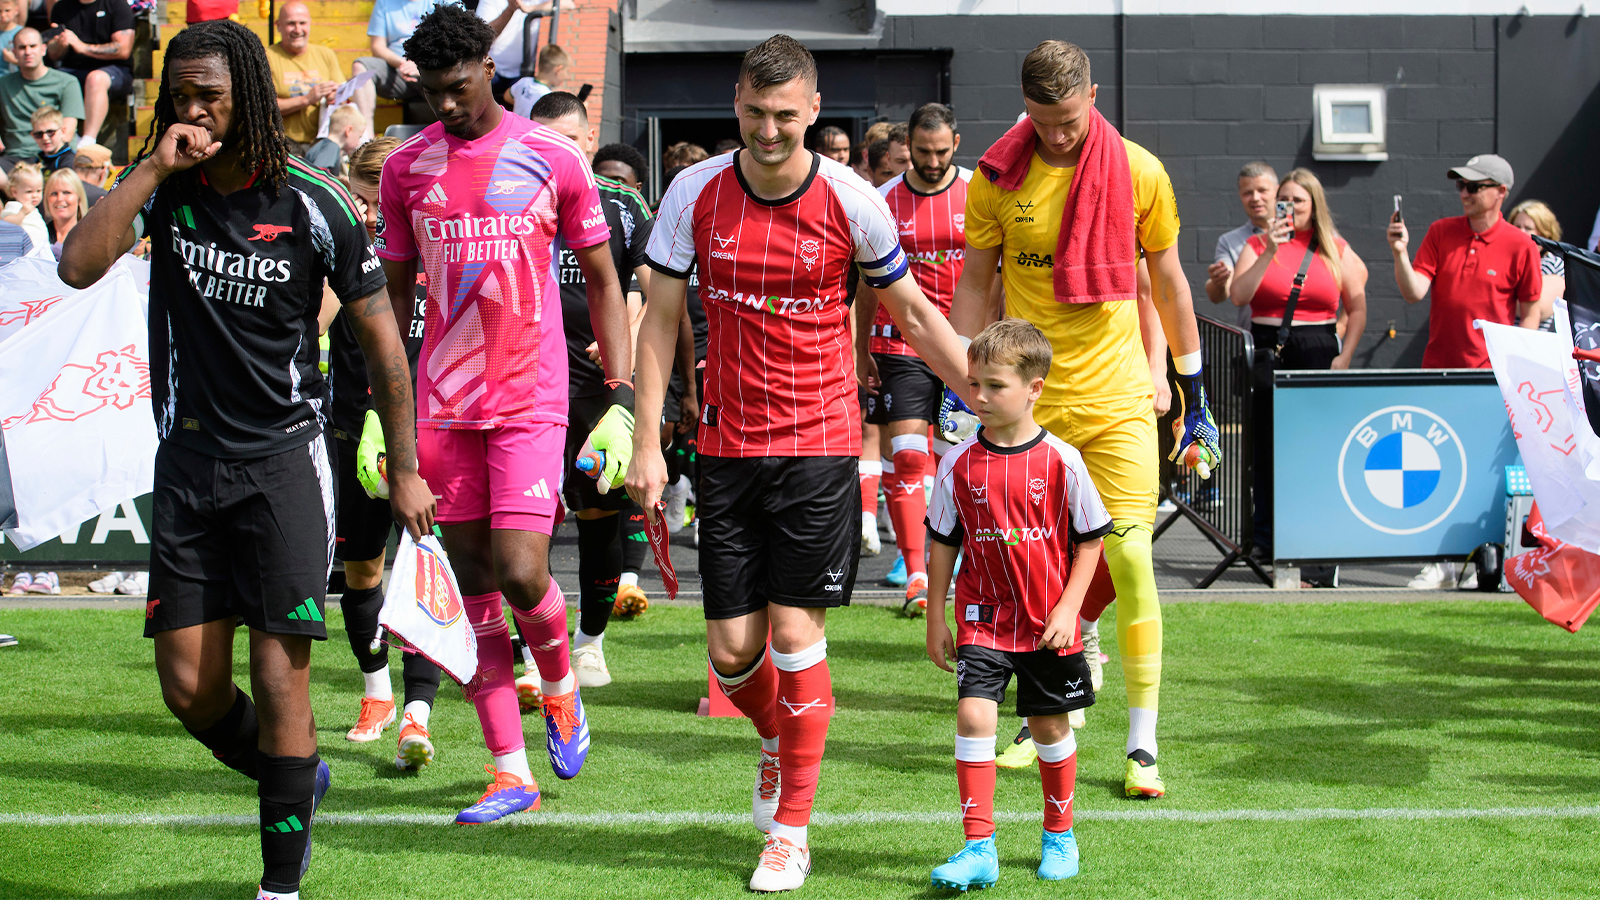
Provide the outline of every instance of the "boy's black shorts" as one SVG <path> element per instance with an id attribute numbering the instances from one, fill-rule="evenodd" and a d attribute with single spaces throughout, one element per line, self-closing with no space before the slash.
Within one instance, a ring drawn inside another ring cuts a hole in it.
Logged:
<path id="1" fill-rule="evenodd" d="M 1082 651 L 1064 656 L 1055 650 L 1043 649 L 1025 653 L 996 650 L 970 645 L 957 647 L 957 682 L 959 698 L 978 697 L 1002 703 L 1013 673 L 1017 675 L 1017 715 L 1023 717 L 1056 715 L 1091 706 L 1095 700 L 1086 659 Z"/>
<path id="2" fill-rule="evenodd" d="M 323 438 L 319 434 L 309 444 L 268 457 L 242 460 L 210 457 L 163 440 L 157 452 L 154 470 L 151 567 L 144 636 L 239 615 L 252 630 L 325 639 L 324 604 L 335 536 L 333 475 Z"/>

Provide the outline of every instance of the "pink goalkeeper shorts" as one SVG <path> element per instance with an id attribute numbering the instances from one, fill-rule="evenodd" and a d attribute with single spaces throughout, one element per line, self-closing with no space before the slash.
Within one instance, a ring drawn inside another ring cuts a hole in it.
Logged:
<path id="1" fill-rule="evenodd" d="M 418 428 L 418 459 L 420 473 L 437 498 L 436 521 L 451 524 L 490 518 L 490 528 L 529 531 L 551 536 L 562 517 L 560 499 L 566 426 L 552 423 L 519 421 L 484 430 Z"/>

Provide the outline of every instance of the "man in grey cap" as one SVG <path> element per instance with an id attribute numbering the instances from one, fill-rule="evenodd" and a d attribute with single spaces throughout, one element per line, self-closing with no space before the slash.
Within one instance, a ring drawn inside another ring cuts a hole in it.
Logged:
<path id="1" fill-rule="evenodd" d="M 1431 292 L 1429 334 L 1422 362 L 1422 368 L 1487 368 L 1490 364 L 1482 334 L 1472 327 L 1475 319 L 1530 328 L 1540 325 L 1537 304 L 1542 288 L 1539 252 L 1532 239 L 1503 219 L 1501 209 L 1515 178 L 1509 162 L 1497 155 L 1483 153 L 1448 171 L 1447 177 L 1456 181 L 1464 215 L 1436 220 L 1429 227 L 1413 263 L 1407 252 L 1409 236 L 1405 223 L 1396 216 L 1386 231 L 1394 259 L 1396 283 L 1407 303 L 1418 303 Z M 1450 578 L 1452 567 L 1432 563 L 1410 583 L 1412 587 L 1435 588 Z"/>

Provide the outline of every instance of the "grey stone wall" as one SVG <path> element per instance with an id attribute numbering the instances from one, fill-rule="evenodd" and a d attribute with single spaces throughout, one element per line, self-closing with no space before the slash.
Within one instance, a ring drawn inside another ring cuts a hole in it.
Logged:
<path id="1" fill-rule="evenodd" d="M 1427 304 L 1407 307 L 1399 297 L 1384 233 L 1394 194 L 1402 194 L 1415 250 L 1428 221 L 1460 213 L 1459 199 L 1444 172 L 1475 153 L 1494 152 L 1496 114 L 1496 23 L 1494 17 L 1376 16 L 1323 17 L 1183 16 L 1129 17 L 1126 21 L 1126 85 L 1120 85 L 1115 17 L 891 17 L 886 26 L 883 49 L 951 49 L 951 100 L 963 127 L 962 163 L 970 165 L 1023 111 L 1017 76 L 1025 53 L 1046 37 L 1072 40 L 1089 53 L 1099 91 L 1097 105 L 1113 124 L 1120 122 L 1120 89 L 1126 89 L 1126 136 L 1160 156 L 1173 180 L 1183 224 L 1179 247 L 1198 308 L 1230 321 L 1232 309 L 1210 307 L 1202 287 L 1217 236 L 1245 221 L 1236 194 L 1236 172 L 1245 162 L 1263 158 L 1282 173 L 1298 165 L 1313 169 L 1328 190 L 1330 207 L 1342 233 L 1369 267 L 1369 321 L 1356 361 L 1367 368 L 1417 366 L 1426 340 Z M 1373 83 L 1387 85 L 1389 161 L 1378 163 L 1316 162 L 1310 158 L 1313 83 Z M 1513 166 L 1530 171 L 1540 160 L 1511 160 Z"/>

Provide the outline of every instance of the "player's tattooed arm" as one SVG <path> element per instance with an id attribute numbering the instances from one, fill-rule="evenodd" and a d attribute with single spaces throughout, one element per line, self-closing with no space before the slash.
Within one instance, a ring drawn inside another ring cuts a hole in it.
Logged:
<path id="1" fill-rule="evenodd" d="M 390 489 L 390 504 L 394 516 L 417 540 L 432 530 L 435 502 L 431 491 L 419 476 L 416 451 L 415 412 L 410 369 L 387 287 L 367 297 L 345 304 L 344 308 L 366 361 L 374 408 L 382 422 L 386 448 L 385 467 Z M 385 268 L 396 265 L 385 261 Z"/>

